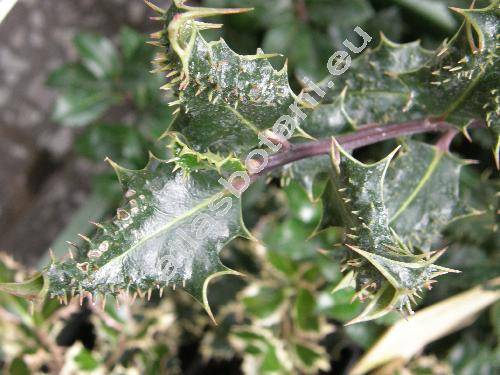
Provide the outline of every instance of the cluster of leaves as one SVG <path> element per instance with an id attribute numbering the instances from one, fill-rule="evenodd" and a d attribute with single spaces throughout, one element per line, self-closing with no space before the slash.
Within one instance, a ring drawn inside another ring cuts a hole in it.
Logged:
<path id="1" fill-rule="evenodd" d="M 221 36 L 240 53 L 251 53 L 261 46 L 266 51 L 280 52 L 289 60 L 290 68 L 299 80 L 304 76 L 316 79 L 320 79 L 327 75 L 326 63 L 334 50 L 345 50 L 342 43 L 347 38 L 352 41 L 358 41 L 359 37 L 353 30 L 354 26 L 360 26 L 374 38 L 372 45 L 378 44 L 380 32 L 391 40 L 412 40 L 417 34 L 429 48 L 437 47 L 444 37 L 455 32 L 461 21 L 454 16 L 448 7 L 466 8 L 471 4 L 466 0 L 443 0 L 439 1 L 427 0 L 417 2 L 404 0 L 360 0 L 348 1 L 298 0 L 282 1 L 279 5 L 263 0 L 205 0 L 204 4 L 213 7 L 253 7 L 254 11 L 236 16 L 226 20 L 224 30 L 214 31 L 214 37 Z M 488 6 L 488 1 L 476 1 L 477 8 Z"/>
<path id="2" fill-rule="evenodd" d="M 86 155 L 102 157 L 100 141 L 113 160 L 138 168 L 146 149 L 155 152 L 144 169 L 127 169 L 110 160 L 123 188 L 125 201 L 111 221 L 96 224 L 96 233 L 62 259 L 54 259 L 41 276 L 21 285 L 1 284 L 2 288 L 32 298 L 56 297 L 62 302 L 75 295 L 106 306 L 102 311 L 93 308 L 100 349 L 92 352 L 77 346 L 65 353 L 78 371 L 121 371 L 129 366 L 143 371 L 178 370 L 179 342 L 199 341 L 204 360 L 243 358 L 242 369 L 249 373 L 310 373 L 332 370 L 341 365 L 334 355 L 349 347 L 368 348 L 385 327 L 400 317 L 394 310 L 413 315 L 412 305 L 430 289 L 437 276 L 465 267 L 462 254 L 471 249 L 476 253 L 467 284 L 498 276 L 498 267 L 491 260 L 498 248 L 494 183 L 469 171 L 461 178 L 462 167 L 469 163 L 450 153 L 445 139 L 434 145 L 407 138 L 382 145 L 382 153 L 399 144 L 401 148 L 378 162 L 381 151 L 372 149 L 359 161 L 333 139 L 331 154 L 295 162 L 274 173 L 271 185 L 256 181 L 241 198 L 217 181 L 245 168 L 242 159 L 259 145 L 259 138 L 295 102 L 307 115 L 292 141 L 338 136 L 367 123 L 387 124 L 418 119 L 437 118 L 454 123 L 465 135 L 471 122 L 482 119 L 498 137 L 498 55 L 498 0 L 483 9 L 459 10 L 466 22 L 457 35 L 433 51 L 423 49 L 419 43 L 396 44 L 381 36 L 378 46 L 353 61 L 353 66 L 330 87 L 329 77 L 318 84 L 327 93 L 317 106 L 306 100 L 307 87 L 298 95 L 289 87 L 302 84 L 304 76 L 320 79 L 322 66 L 350 25 L 361 23 L 376 28 L 388 12 L 425 14 L 442 29 L 452 28 L 455 21 L 441 3 L 422 1 L 418 8 L 403 0 L 400 8 L 380 9 L 367 1 L 332 2 L 283 1 L 278 8 L 265 1 L 252 2 L 258 12 L 241 14 L 237 25 L 252 26 L 245 34 L 223 29 L 229 40 L 257 34 L 255 28 L 267 30 L 257 43 L 287 53 L 298 80 L 291 85 L 286 66 L 277 71 L 261 49 L 254 55 L 238 55 L 222 40 L 210 42 L 204 31 L 211 32 L 221 26 L 200 21 L 204 18 L 242 12 L 247 9 L 197 8 L 176 0 L 166 12 L 151 4 L 163 29 L 152 35 L 159 52 L 153 57 L 155 75 L 146 75 L 153 53 L 137 34 L 127 29 L 121 32 L 121 53 L 105 38 L 83 34 L 74 40 L 82 61 L 62 67 L 48 81 L 63 90 L 55 109 L 54 118 L 69 126 L 87 126 L 78 146 Z M 132 121 L 114 126 L 98 120 L 114 105 L 134 106 Z M 169 296 L 175 303 L 160 298 L 169 287 L 187 290 L 219 324 L 217 328 L 176 293 Z M 435 251 L 453 239 L 455 249 L 442 266 L 434 264 L 444 251 Z M 440 298 L 467 287 L 456 282 L 436 288 Z M 409 365 L 412 370 L 439 368 L 435 361 L 422 358 Z M 217 276 L 242 272 L 249 276 L 246 281 L 213 281 Z M 174 119 L 158 94 L 158 86 L 169 93 Z M 328 15 L 345 14 L 345 24 L 330 25 Z M 138 297 L 153 301 L 147 307 L 126 305 Z M 15 358 L 25 357 L 20 351 L 6 357 L 11 365 L 23 366 Z M 374 319 L 378 321 L 340 328 L 337 323 L 358 323 Z M 51 321 L 41 317 L 42 330 L 52 330 Z M 477 349 L 493 356 L 491 346 Z M 450 363 L 457 369 L 465 365 L 455 363 L 450 353 Z M 460 220 L 460 231 L 448 224 Z M 121 308 L 105 302 L 116 298 Z M 217 5 L 234 1 L 208 1 Z M 484 144 L 494 144 L 486 134 Z M 489 269 L 477 276 L 480 267 Z"/>
<path id="3" fill-rule="evenodd" d="M 33 311 L 32 303 L 23 298 L 2 294 L 0 298 L 0 313 L 2 317 L 0 335 L 1 347 L 0 358 L 3 370 L 10 374 L 65 373 L 112 373 L 121 374 L 131 369 L 147 374 L 162 372 L 179 373 L 179 362 L 176 356 L 178 332 L 174 324 L 176 314 L 172 302 L 165 299 L 152 302 L 146 310 L 139 304 L 130 304 L 130 297 L 122 297 L 120 306 L 109 304 L 98 309 L 86 302 L 82 309 L 77 300 L 63 307 L 56 300 L 46 299 L 43 304 Z M 0 254 L 1 281 L 20 280 L 26 277 L 24 268 L 6 255 Z"/>
<path id="4" fill-rule="evenodd" d="M 53 120 L 64 126 L 82 129 L 75 144 L 76 151 L 93 161 L 101 161 L 107 156 L 129 167 L 138 168 L 146 164 L 148 151 L 156 149 L 156 141 L 171 121 L 171 112 L 158 90 L 163 78 L 160 74 L 151 74 L 150 60 L 154 57 L 154 48 L 146 43 L 146 38 L 141 34 L 127 27 L 123 27 L 119 34 L 119 47 L 115 46 L 109 38 L 89 33 L 78 34 L 73 41 L 79 60 L 65 64 L 54 71 L 47 79 L 47 85 L 55 89 L 59 92 L 53 113 Z"/>
<path id="5" fill-rule="evenodd" d="M 316 373 L 320 371 L 338 371 L 344 367 L 346 351 L 355 361 L 363 349 L 368 349 L 400 315 L 395 312 L 373 322 L 347 326 L 341 324 L 353 319 L 364 309 L 352 288 L 330 293 L 342 278 L 340 270 L 340 253 L 336 262 L 330 262 L 331 253 L 324 250 L 342 239 L 342 227 L 317 232 L 317 228 L 322 219 L 322 202 L 312 202 L 300 186 L 293 182 L 283 189 L 274 186 L 268 187 L 262 181 L 249 188 L 246 204 L 268 211 L 253 225 L 258 242 L 235 241 L 224 253 L 224 262 L 243 271 L 248 276 L 243 280 L 235 277 L 229 282 L 223 278 L 215 282 L 210 290 L 210 300 L 218 325 L 214 326 L 206 314 L 185 295 L 176 291 L 166 291 L 162 298 L 156 290 L 149 301 L 134 298 L 132 294 L 119 296 L 117 301 L 110 297 L 95 304 L 85 303 L 83 313 L 76 298 L 67 307 L 47 298 L 43 309 L 30 316 L 30 305 L 25 299 L 2 294 L 1 309 L 4 323 L 10 327 L 2 330 L 4 369 L 22 365 L 26 373 L 35 373 L 45 369 L 56 372 L 59 364 L 65 371 L 83 373 L 123 373 L 129 369 L 146 373 L 191 371 L 199 366 L 227 370 L 242 360 L 241 370 L 247 373 Z M 482 370 L 486 373 L 494 373 L 497 349 L 485 333 L 498 326 L 498 304 L 475 327 L 467 330 L 450 345 L 448 358 L 418 357 L 405 367 L 413 373 L 447 373 L 466 374 Z M 473 243 L 480 248 L 474 256 L 474 260 L 485 262 L 473 266 L 484 267 L 494 259 L 499 240 L 489 229 L 481 227 L 488 236 L 471 238 L 455 246 L 445 264 L 455 266 L 458 253 L 469 253 Z M 457 283 L 451 278 L 426 295 L 426 301 L 442 299 L 492 275 L 467 276 L 468 280 Z M 96 337 L 89 344 L 80 333 L 82 315 L 89 319 Z M 199 356 L 189 355 L 187 362 L 178 356 L 194 343 L 199 346 Z M 27 276 L 22 272 L 4 271 L 5 280 L 22 280 Z M 488 204 L 487 198 L 476 201 L 481 207 Z M 482 225 L 489 226 L 495 222 L 491 216 Z M 39 321 L 40 328 L 33 327 L 32 321 Z M 472 179 L 478 187 L 479 178 L 473 175 Z M 42 343 L 35 337 L 46 337 Z M 19 314 L 25 321 L 17 322 Z M 459 235 L 452 233 L 449 240 Z"/>

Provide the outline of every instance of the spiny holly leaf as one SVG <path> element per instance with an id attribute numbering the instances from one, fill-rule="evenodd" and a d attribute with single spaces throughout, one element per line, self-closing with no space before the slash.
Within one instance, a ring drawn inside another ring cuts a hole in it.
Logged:
<path id="1" fill-rule="evenodd" d="M 428 252 L 432 243 L 444 228 L 451 222 L 474 212 L 466 208 L 459 195 L 459 181 L 461 168 L 469 163 L 437 148 L 423 143 L 408 141 L 399 156 L 389 168 L 385 179 L 384 190 L 384 196 L 390 219 L 389 224 L 404 242 L 416 247 Z"/>
<path id="2" fill-rule="evenodd" d="M 418 291 L 423 287 L 429 285 L 434 277 L 452 271 L 434 264 L 443 251 L 431 255 L 414 255 L 389 226 L 389 218 L 383 195 L 384 179 L 389 163 L 397 150 L 378 163 L 368 165 L 361 163 L 350 156 L 335 142 L 332 151 L 332 159 L 334 166 L 332 182 L 339 212 L 346 228 L 345 245 L 353 252 L 344 265 L 344 270 L 353 270 L 359 297 L 361 299 L 375 291 L 375 295 L 362 314 L 349 323 L 354 323 L 374 319 L 386 314 L 395 308 L 399 310 L 405 308 L 412 314 L 411 302 L 415 302 L 414 296 L 418 296 Z"/>
<path id="3" fill-rule="evenodd" d="M 215 170 L 206 168 L 187 175 L 181 171 L 174 172 L 175 164 L 152 158 L 149 164 L 144 170 L 129 170 L 112 163 L 125 190 L 126 206 L 119 208 L 113 220 L 103 224 L 97 224 L 98 230 L 91 240 L 84 237 L 87 243 L 67 260 L 53 262 L 46 270 L 49 295 L 66 300 L 68 294 L 115 295 L 120 292 L 129 291 L 150 297 L 153 287 L 162 291 L 165 286 L 182 286 L 205 307 L 211 316 L 207 298 L 208 282 L 215 276 L 238 273 L 225 267 L 220 261 L 218 254 L 227 242 L 238 236 L 248 236 L 241 218 L 241 202 L 222 187 L 218 180 L 220 176 Z"/>
<path id="4" fill-rule="evenodd" d="M 500 93 L 498 87 L 498 83 L 500 79 L 498 50 L 499 45 L 500 0 L 494 0 L 489 7 L 481 9 L 453 9 L 464 17 L 465 23 L 461 30 L 450 42 L 446 42 L 438 50 L 432 64 L 418 71 L 405 75 L 403 79 L 411 89 L 413 100 L 412 106 L 417 110 L 449 121 L 459 126 L 464 127 L 470 124 L 473 120 L 484 119 L 497 138 L 497 143 L 495 151 L 495 159 L 498 166 L 498 153 L 500 145 L 500 129 L 499 125 L 500 103 Z"/>
<path id="5" fill-rule="evenodd" d="M 376 122 L 385 123 L 397 120 L 401 121 L 412 117 L 408 107 L 411 102 L 412 96 L 411 90 L 403 83 L 399 76 L 403 74 L 423 67 L 432 57 L 432 52 L 421 48 L 419 41 L 405 44 L 395 44 L 382 35 L 380 43 L 375 49 L 369 50 L 359 58 L 353 61 L 351 67 L 336 79 L 329 77 L 320 82 L 320 86 L 326 91 L 325 99 L 312 112 L 305 121 L 303 128 L 308 134 L 317 137 L 331 136 L 349 128 L 355 128 L 360 124 Z M 332 82 L 336 85 L 328 89 Z"/>
<path id="6" fill-rule="evenodd" d="M 449 121 L 466 132 L 466 126 L 475 120 L 484 120 L 492 130 L 497 140 L 495 151 L 495 159 L 498 166 L 498 152 L 500 147 L 499 134 L 500 93 L 498 89 L 499 73 L 498 53 L 499 43 L 498 25 L 500 12 L 499 8 L 500 0 L 494 0 L 489 7 L 482 9 L 453 9 L 464 17 L 466 23 L 452 40 L 446 42 L 434 52 L 427 51 L 421 48 L 417 42 L 399 45 L 382 38 L 380 45 L 373 51 L 368 51 L 352 63 L 351 67 L 336 80 L 329 76 L 319 84 L 328 93 L 318 107 L 314 109 L 302 127 L 308 134 L 317 137 L 330 136 L 346 130 L 348 124 L 355 128 L 358 124 L 375 122 L 383 124 L 395 121 L 402 121 L 420 118 L 436 118 Z M 329 89 L 332 82 L 336 85 Z"/>
<path id="7" fill-rule="evenodd" d="M 210 150 L 240 154 L 258 144 L 258 135 L 261 131 L 272 127 L 277 119 L 286 113 L 296 97 L 289 86 L 286 65 L 281 71 L 276 71 L 268 60 L 272 55 L 267 55 L 259 50 L 256 55 L 242 56 L 232 51 L 222 39 L 215 42 L 207 42 L 200 33 L 204 29 L 221 27 L 221 25 L 200 22 L 195 20 L 200 18 L 248 11 L 250 9 L 220 9 L 189 7 L 180 0 L 176 0 L 167 12 L 160 10 L 160 20 L 165 23 L 165 28 L 152 36 L 158 38 L 158 42 L 152 42 L 162 49 L 156 60 L 158 66 L 157 71 L 165 72 L 170 81 L 162 88 L 174 91 L 176 99 L 169 104 L 179 106 L 177 116 L 172 125 L 171 129 L 182 133 L 191 146 L 196 150 L 204 152 Z"/>
<path id="8" fill-rule="evenodd" d="M 408 107 L 412 100 L 412 94 L 410 89 L 399 77 L 403 74 L 423 67 L 433 56 L 432 52 L 422 48 L 419 42 L 400 44 L 393 43 L 382 34 L 380 44 L 374 50 L 369 50 L 359 58 L 354 60 L 350 69 L 333 81 L 336 85 L 329 89 L 330 77 L 319 83 L 326 93 L 324 100 L 317 106 L 309 112 L 302 127 L 305 132 L 317 138 L 330 136 L 354 129 L 359 125 L 373 122 L 386 123 L 397 121 L 403 121 L 422 116 L 422 114 L 410 112 Z M 290 176 L 302 184 L 312 199 L 318 197 L 313 192 L 314 181 L 319 175 L 327 173 L 331 167 L 327 157 L 310 160 L 299 161 L 285 168 L 285 176 Z"/>

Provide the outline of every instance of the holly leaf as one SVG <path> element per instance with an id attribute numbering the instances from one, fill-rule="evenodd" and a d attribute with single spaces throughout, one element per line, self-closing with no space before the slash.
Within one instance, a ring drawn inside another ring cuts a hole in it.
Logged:
<path id="1" fill-rule="evenodd" d="M 384 185 L 384 196 L 389 216 L 389 224 L 404 242 L 428 252 L 432 244 L 446 226 L 455 220 L 476 213 L 466 207 L 459 194 L 459 183 L 461 168 L 469 163 L 456 157 L 433 146 L 418 142 L 408 141 L 397 159 L 392 163 L 388 169 Z"/>
<path id="2" fill-rule="evenodd" d="M 466 132 L 467 126 L 476 120 L 484 120 L 496 136 L 495 159 L 498 165 L 498 154 L 500 146 L 500 130 L 498 126 L 500 95 L 497 85 L 499 79 L 498 46 L 499 0 L 494 0 L 489 7 L 481 9 L 452 9 L 464 17 L 464 25 L 454 38 L 448 41 L 435 51 L 428 51 L 421 48 L 418 42 L 403 44 L 395 44 L 383 37 L 379 46 L 373 50 L 369 50 L 359 58 L 353 61 L 352 66 L 335 81 L 329 76 L 319 84 L 327 94 L 301 127 L 303 130 L 314 137 L 322 137 L 334 135 L 364 123 L 374 123 L 385 124 L 396 121 L 405 121 L 420 118 L 436 118 L 440 120 L 447 120 Z"/>
<path id="3" fill-rule="evenodd" d="M 325 372 L 330 370 L 330 365 L 328 355 L 326 351 L 322 346 L 316 345 L 309 343 L 299 341 L 294 343 L 292 351 L 295 361 L 296 365 L 299 369 L 305 373 L 313 374 L 317 373 L 321 370 Z"/>
<path id="4" fill-rule="evenodd" d="M 57 97 L 52 117 L 53 120 L 61 123 L 66 126 L 73 127 L 81 127 L 86 125 L 97 119 L 104 114 L 109 107 L 117 102 L 117 98 L 111 93 L 107 91 L 101 92 L 82 89 L 78 91 L 73 89 Z"/>
<path id="5" fill-rule="evenodd" d="M 452 9 L 464 17 L 464 24 L 461 30 L 451 41 L 445 41 L 441 47 L 436 51 L 436 56 L 432 63 L 415 72 L 404 75 L 402 79 L 410 87 L 413 99 L 412 107 L 428 115 L 446 119 L 458 126 L 464 128 L 475 120 L 480 119 L 484 120 L 496 136 L 497 142 L 495 150 L 495 159 L 498 165 L 498 155 L 500 143 L 499 113 L 500 93 L 498 89 L 498 82 L 500 78 L 498 48 L 498 27 L 500 15 L 499 0 L 494 0 L 489 7 L 481 9 Z"/>
<path id="6" fill-rule="evenodd" d="M 245 309 L 246 313 L 258 320 L 269 322 L 276 321 L 280 319 L 282 311 L 286 309 L 285 298 L 285 292 L 282 288 L 278 288 L 268 285 L 263 285 L 259 283 L 255 283 L 244 289 L 240 294 L 241 302 Z"/>
<path id="7" fill-rule="evenodd" d="M 174 91 L 176 99 L 169 104 L 178 107 L 175 111 L 177 115 L 170 129 L 181 132 L 189 144 L 194 150 L 203 152 L 208 151 L 233 152 L 238 155 L 257 145 L 260 132 L 273 126 L 277 119 L 286 114 L 295 97 L 289 86 L 286 66 L 278 72 L 273 68 L 268 59 L 276 55 L 267 55 L 259 50 L 256 55 L 245 56 L 239 55 L 229 48 L 223 40 L 208 43 L 201 34 L 202 29 L 217 28 L 222 25 L 206 23 L 194 20 L 200 18 L 247 11 L 249 9 L 218 9 L 189 7 L 182 1 L 176 0 L 167 12 L 157 9 L 165 26 L 163 30 L 153 35 L 159 42 L 152 42 L 163 50 L 157 57 L 157 71 L 165 72 L 170 81 L 161 88 Z"/>
<path id="8" fill-rule="evenodd" d="M 384 315 L 396 308 L 401 311 L 405 308 L 411 315 L 413 312 L 411 306 L 422 287 L 430 285 L 434 277 L 452 271 L 434 264 L 444 251 L 424 255 L 416 255 L 402 241 L 389 225 L 389 217 L 384 198 L 384 180 L 390 162 L 397 150 L 384 159 L 374 164 L 368 165 L 361 163 L 345 152 L 335 141 L 332 150 L 333 172 L 332 185 L 336 203 L 346 230 L 344 244 L 352 252 L 342 267 L 348 271 L 353 271 L 359 298 L 363 301 L 368 295 L 372 297 L 365 310 L 348 324 L 375 319 Z"/>
<path id="9" fill-rule="evenodd" d="M 253 326 L 237 326 L 232 331 L 230 338 L 233 345 L 241 352 L 243 359 L 242 370 L 248 372 L 252 370 L 262 374 L 273 373 L 290 373 L 292 370 L 292 361 L 289 353 L 286 349 L 286 343 L 275 336 L 272 330 Z"/>
<path id="10" fill-rule="evenodd" d="M 187 175 L 180 170 L 175 172 L 175 164 L 152 158 L 147 167 L 141 170 L 129 170 L 112 163 L 125 190 L 126 205 L 118 209 L 116 215 L 111 221 L 98 225 L 97 233 L 90 239 L 82 236 L 86 241 L 86 245 L 73 253 L 69 259 L 53 262 L 45 271 L 50 296 L 66 300 L 67 296 L 77 294 L 81 296 L 114 295 L 130 291 L 140 296 L 151 295 L 153 288 L 161 290 L 168 286 L 182 286 L 203 305 L 213 319 L 207 300 L 207 289 L 209 281 L 219 275 L 238 273 L 225 267 L 221 262 L 218 255 L 222 248 L 236 236 L 248 236 L 241 217 L 241 202 L 222 187 L 218 180 L 221 176 L 213 169 L 207 168 Z"/>
<path id="11" fill-rule="evenodd" d="M 74 40 L 75 47 L 82 59 L 83 64 L 97 79 L 109 78 L 115 75 L 120 68 L 118 55 L 115 48 L 110 40 L 101 36 L 87 33 L 83 33 L 76 36 Z"/>
<path id="12" fill-rule="evenodd" d="M 426 20 L 428 22 L 435 25 L 443 30 L 451 33 L 455 31 L 457 24 L 446 4 L 439 1 L 425 0 L 421 0 L 417 2 L 409 0 L 392 0 L 392 2 L 399 5 L 403 8 Z"/>
<path id="13" fill-rule="evenodd" d="M 320 323 L 318 317 L 316 313 L 316 305 L 315 296 L 308 289 L 302 288 L 298 290 L 294 308 L 295 308 L 295 317 L 298 328 L 305 331 L 309 331 L 318 332 L 320 329 Z"/>
<path id="14" fill-rule="evenodd" d="M 326 137 L 350 130 L 356 129 L 358 125 L 369 123 L 389 123 L 395 121 L 405 121 L 422 115 L 408 110 L 412 100 L 412 92 L 400 78 L 402 74 L 418 69 L 426 64 L 433 56 L 432 52 L 422 48 L 419 42 L 400 44 L 393 43 L 382 35 L 379 45 L 374 50 L 370 49 L 360 57 L 353 61 L 351 67 L 335 79 L 328 77 L 318 84 L 326 91 L 325 97 L 318 106 L 314 108 L 302 126 L 302 130 L 315 137 Z"/>

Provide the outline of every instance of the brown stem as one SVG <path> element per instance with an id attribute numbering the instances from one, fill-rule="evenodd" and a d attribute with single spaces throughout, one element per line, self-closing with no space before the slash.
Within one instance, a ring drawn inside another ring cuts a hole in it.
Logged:
<path id="1" fill-rule="evenodd" d="M 429 119 L 424 119 L 401 123 L 385 125 L 368 125 L 360 127 L 356 132 L 349 134 L 336 137 L 336 141 L 346 150 L 352 150 L 377 143 L 382 141 L 410 135 L 434 132 L 441 132 L 450 131 L 455 128 L 453 125 L 443 121 L 433 121 Z M 273 170 L 295 161 L 321 155 L 328 155 L 330 152 L 332 140 L 329 138 L 310 142 L 297 144 L 291 144 L 288 150 L 271 155 L 268 160 L 267 166 L 260 172 L 252 176 L 252 180 L 268 173 Z M 484 125 L 480 122 L 476 122 L 470 127 L 481 127 Z"/>
<path id="2" fill-rule="evenodd" d="M 443 152 L 449 152 L 449 150 L 451 143 L 459 131 L 455 128 L 454 128 L 447 130 L 441 137 L 436 144 L 436 148 L 437 148 Z"/>

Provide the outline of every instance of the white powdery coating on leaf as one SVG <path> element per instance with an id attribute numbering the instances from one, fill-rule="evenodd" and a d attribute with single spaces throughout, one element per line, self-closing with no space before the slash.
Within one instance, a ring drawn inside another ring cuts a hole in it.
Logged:
<path id="1" fill-rule="evenodd" d="M 135 214 L 130 218 L 130 222 L 121 225 L 121 232 L 127 232 L 127 236 L 131 238 L 124 253 L 104 265 L 94 273 L 93 285 L 120 284 L 127 283 L 124 277 L 128 277 L 128 283 L 139 285 L 149 280 L 158 283 L 178 283 L 192 278 L 194 272 L 209 272 L 214 267 L 212 254 L 218 252 L 231 235 L 231 230 L 234 223 L 225 216 L 219 217 L 209 210 L 209 205 L 214 199 L 214 194 L 201 190 L 191 181 L 178 174 L 172 181 L 154 181 L 147 186 L 152 197 L 148 204 L 153 208 L 147 215 L 138 226 L 133 223 Z M 138 208 L 142 208 L 146 203 L 140 202 Z M 226 215 L 234 215 L 233 210 Z M 155 182 L 161 182 L 158 187 Z"/>

